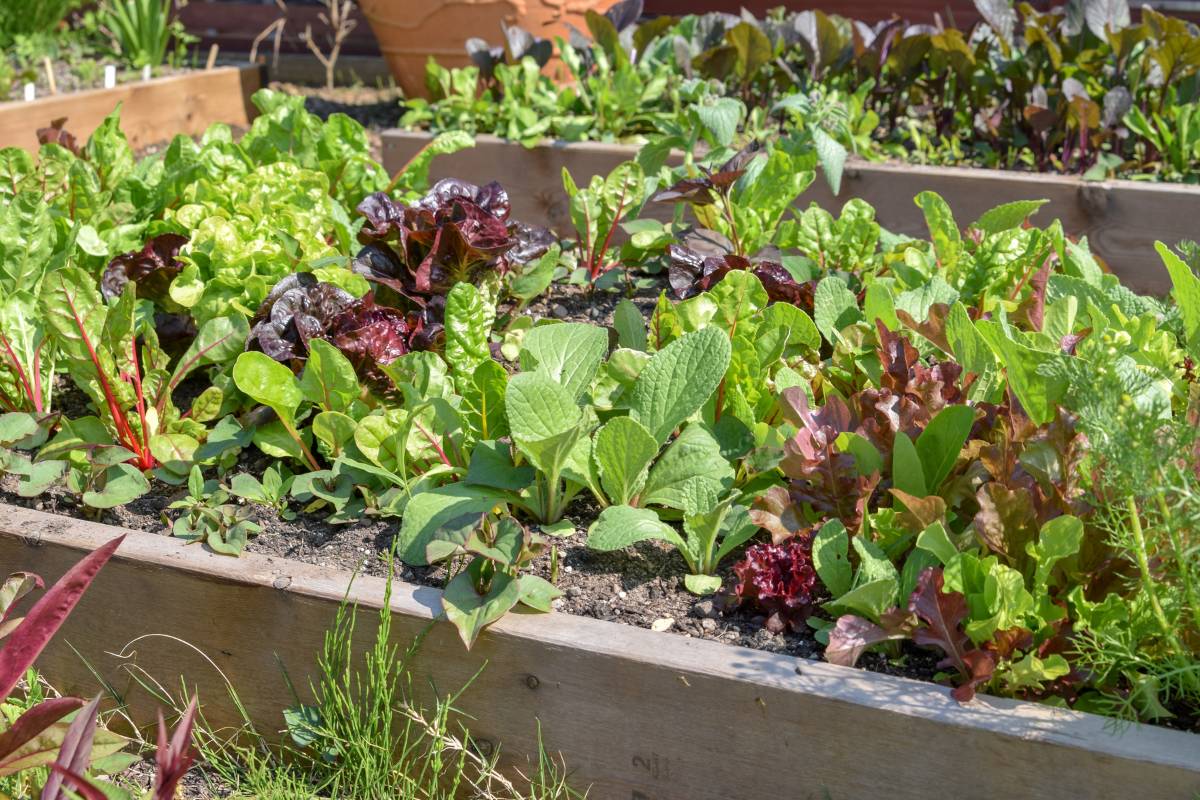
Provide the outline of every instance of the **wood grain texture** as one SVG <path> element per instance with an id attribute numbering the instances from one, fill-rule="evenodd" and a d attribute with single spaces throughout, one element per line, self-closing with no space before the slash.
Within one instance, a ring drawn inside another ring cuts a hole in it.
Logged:
<path id="1" fill-rule="evenodd" d="M 912 199 L 923 190 L 936 191 L 947 200 L 963 228 L 995 205 L 1021 199 L 1049 199 L 1032 221 L 1043 226 L 1058 217 L 1071 237 L 1086 236 L 1092 249 L 1129 288 L 1142 293 L 1165 294 L 1170 288 L 1169 278 L 1153 246 L 1156 239 L 1170 244 L 1200 236 L 1195 221 L 1200 218 L 1200 186 L 1132 181 L 1086 182 L 1071 177 L 982 169 L 854 162 L 847 167 L 840 196 L 834 196 L 820 175 L 795 204 L 805 207 L 814 202 L 836 214 L 847 200 L 856 196 L 874 205 L 880 223 L 891 231 L 917 236 L 928 236 L 923 216 Z M 433 160 L 432 178 L 455 177 L 478 182 L 497 180 L 509 191 L 515 219 L 548 226 L 565 234 L 572 230 L 561 180 L 562 167 L 567 167 L 580 185 L 594 174 L 604 174 L 637 152 L 633 146 L 595 143 L 549 143 L 531 149 L 490 136 L 478 136 L 476 147 Z M 393 130 L 383 132 L 384 166 L 395 173 L 429 138 L 427 134 Z M 647 215 L 667 220 L 673 210 L 669 204 L 646 204 Z"/>
<path id="2" fill-rule="evenodd" d="M 547 747 L 562 752 L 579 785 L 593 785 L 593 800 L 728 800 L 732 798 L 917 798 L 942 797 L 1125 800 L 1130 797 L 1190 799 L 1200 788 L 1200 737 L 1136 725 L 1114 735 L 1099 717 L 991 697 L 960 706 L 939 686 L 567 615 L 512 614 L 485 633 L 469 654 L 446 623 L 430 624 L 440 604 L 437 590 L 397 582 L 390 602 L 398 644 L 428 630 L 415 666 L 415 683 L 454 691 L 487 665 L 460 700 L 477 736 L 502 745 L 510 764 L 534 752 L 539 719 Z M 292 703 L 275 656 L 302 689 L 339 600 L 345 595 L 365 608 L 382 607 L 384 581 L 320 568 L 266 556 L 223 557 L 154 534 L 131 532 L 39 663 L 52 683 L 67 691 L 95 692 L 96 681 L 75 650 L 127 698 L 138 721 L 152 721 L 153 704 L 127 674 L 132 663 L 173 688 L 182 679 L 200 694 L 205 715 L 216 724 L 238 724 L 216 666 L 234 684 L 260 731 L 279 731 L 282 708 Z M 0 504 L 0 572 L 32 570 L 54 580 L 84 553 L 122 532 L 118 529 Z M 356 631 L 359 648 L 374 634 L 367 614 Z"/>
<path id="3" fill-rule="evenodd" d="M 117 106 L 121 104 L 121 126 L 134 150 L 170 139 L 178 134 L 193 135 L 201 133 L 212 123 L 221 122 L 246 127 L 257 114 L 250 100 L 251 94 L 265 84 L 263 69 L 257 66 L 235 67 L 231 66 L 123 84 L 111 89 L 100 89 L 43 97 L 32 102 L 0 102 L 0 147 L 14 146 L 37 151 L 36 130 L 61 117 L 67 117 L 66 127 L 82 144 Z"/>

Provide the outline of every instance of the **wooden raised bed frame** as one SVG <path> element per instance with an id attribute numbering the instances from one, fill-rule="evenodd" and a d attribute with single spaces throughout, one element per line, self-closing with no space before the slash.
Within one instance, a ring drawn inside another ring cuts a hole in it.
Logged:
<path id="1" fill-rule="evenodd" d="M 1089 183 L 1074 177 L 959 167 L 936 167 L 855 161 L 846 168 L 841 193 L 835 197 L 821 175 L 796 202 L 803 208 L 814 202 L 836 214 L 849 198 L 860 197 L 875 207 L 880 224 L 893 232 L 922 237 L 929 235 L 921 212 L 912 199 L 923 190 L 937 191 L 948 201 L 960 226 L 968 225 L 993 206 L 1016 200 L 1049 199 L 1033 220 L 1043 225 L 1060 218 L 1068 235 L 1087 236 L 1091 248 L 1129 288 L 1142 293 L 1163 295 L 1171 289 L 1168 275 L 1152 245 L 1158 239 L 1172 246 L 1180 240 L 1200 237 L 1200 186 L 1123 180 Z M 618 164 L 635 156 L 636 146 L 595 143 L 548 143 L 530 149 L 489 135 L 480 135 L 475 148 L 434 159 L 431 178 L 455 177 L 477 182 L 497 180 L 509 191 L 514 218 L 554 228 L 564 234 L 572 230 L 560 173 L 565 166 L 581 186 L 596 174 L 606 174 Z M 396 173 L 430 138 L 428 134 L 394 129 L 383 132 L 383 163 L 390 173 Z M 644 212 L 664 220 L 672 214 L 672 205 L 648 203 Z"/>
<path id="2" fill-rule="evenodd" d="M 66 127 L 82 144 L 110 113 L 121 103 L 121 126 L 134 150 L 168 140 L 177 134 L 194 135 L 203 133 L 211 124 L 221 122 L 237 126 L 248 126 L 257 113 L 250 99 L 251 95 L 266 84 L 264 68 L 259 66 L 228 66 L 121 84 L 111 89 L 98 89 L 44 96 L 31 102 L 16 101 L 0 103 L 0 147 L 16 146 L 35 151 L 38 147 L 36 129 L 48 126 L 53 119 L 67 117 Z"/>
<path id="3" fill-rule="evenodd" d="M 940 686 L 563 614 L 511 614 L 486 632 L 468 653 L 449 624 L 429 622 L 438 614 L 440 591 L 397 581 L 391 598 L 395 632 L 402 645 L 428 629 L 414 668 L 416 686 L 432 681 L 443 693 L 458 689 L 487 664 L 459 701 L 480 740 L 501 744 L 510 762 L 535 752 L 538 720 L 548 749 L 562 753 L 578 787 L 591 786 L 593 800 L 712 800 L 985 797 L 1126 799 L 1133 797 L 1190 800 L 1200 787 L 1200 736 L 1134 724 L 1118 732 L 1102 717 L 987 696 L 961 706 Z M 281 662 L 302 691 L 339 602 L 346 594 L 362 608 L 381 608 L 385 582 L 291 561 L 252 554 L 232 559 L 156 534 L 130 532 L 38 664 L 59 690 L 88 694 L 99 690 L 92 668 L 125 697 L 138 723 L 152 721 L 154 705 L 128 674 L 132 663 L 175 690 L 182 679 L 198 693 L 210 724 L 238 725 L 220 671 L 233 683 L 259 731 L 279 732 L 282 709 L 294 703 L 278 669 Z M 30 569 L 52 582 L 89 550 L 121 533 L 122 529 L 0 504 L 0 564 L 5 572 Z M 374 615 L 362 614 L 355 632 L 359 648 L 374 636 Z"/>

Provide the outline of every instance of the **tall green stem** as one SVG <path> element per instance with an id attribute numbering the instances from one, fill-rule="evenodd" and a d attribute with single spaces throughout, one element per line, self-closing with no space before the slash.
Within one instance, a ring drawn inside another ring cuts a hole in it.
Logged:
<path id="1" fill-rule="evenodd" d="M 1131 496 L 1125 500 L 1136 545 L 1135 554 L 1143 588 L 1150 602 L 1152 610 L 1164 636 L 1171 644 L 1176 653 L 1181 651 L 1178 639 L 1165 614 L 1158 596 L 1154 579 L 1150 572 L 1148 555 L 1145 537 L 1139 513 L 1135 499 Z"/>

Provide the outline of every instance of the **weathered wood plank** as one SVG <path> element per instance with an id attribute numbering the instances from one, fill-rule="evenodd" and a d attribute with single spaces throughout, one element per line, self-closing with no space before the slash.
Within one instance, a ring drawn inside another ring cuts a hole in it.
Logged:
<path id="1" fill-rule="evenodd" d="M 860 197 L 875 206 L 880 223 L 894 232 L 925 236 L 928 230 L 913 198 L 923 190 L 937 191 L 948 201 L 960 225 L 965 226 L 996 205 L 1020 199 L 1049 199 L 1033 220 L 1043 225 L 1058 217 L 1070 236 L 1087 236 L 1091 247 L 1130 288 L 1143 293 L 1163 294 L 1171 288 L 1167 274 L 1153 246 L 1157 239 L 1171 244 L 1199 236 L 1194 221 L 1200 217 L 1200 186 L 1131 181 L 1085 182 L 1071 177 L 979 169 L 856 162 L 847 167 L 840 196 L 834 196 L 820 176 L 796 202 L 801 207 L 814 202 L 836 214 L 849 198 Z M 605 174 L 622 161 L 633 157 L 637 148 L 625 145 L 593 143 L 549 143 L 530 149 L 490 136 L 479 136 L 476 148 L 437 158 L 433 163 L 432 178 L 457 177 L 474 181 L 499 180 L 509 191 L 516 219 L 549 226 L 563 234 L 572 230 L 561 182 L 561 171 L 565 166 L 581 185 L 594 174 Z M 383 134 L 384 166 L 394 173 L 428 140 L 428 135 L 391 129 Z M 658 218 L 669 218 L 670 206 L 650 204 L 645 212 Z"/>
<path id="2" fill-rule="evenodd" d="M 1136 725 L 1115 736 L 1100 717 L 991 697 L 959 706 L 942 687 L 568 615 L 511 615 L 495 626 L 467 653 L 448 624 L 435 624 L 422 646 L 415 669 L 417 686 L 430 679 L 442 690 L 458 689 L 486 662 L 486 668 L 459 701 L 477 735 L 502 744 L 510 759 L 534 752 L 537 719 L 548 746 L 563 753 L 579 784 L 592 784 L 595 800 L 727 800 L 733 798 L 989 797 L 1126 799 L 1132 796 L 1189 799 L 1200 787 L 1200 737 Z M 276 654 L 302 688 L 339 600 L 347 593 L 350 575 L 262 555 L 227 558 L 153 534 L 132 532 L 39 663 L 50 680 L 65 691 L 95 692 L 95 680 L 71 647 L 128 696 L 136 719 L 150 721 L 153 705 L 126 674 L 132 662 L 173 688 L 181 676 L 200 693 L 207 718 L 218 724 L 239 724 L 214 665 L 235 685 L 260 731 L 282 728 L 281 709 L 293 702 L 280 676 Z M 87 551 L 120 533 L 119 529 L 0 504 L 0 572 L 32 569 L 52 581 Z M 398 582 L 392 596 L 394 626 L 401 643 L 426 630 L 440 605 L 438 591 Z M 384 581 L 359 577 L 348 596 L 366 608 L 382 607 Z M 361 617 L 357 644 L 367 646 L 374 627 Z"/>
<path id="3" fill-rule="evenodd" d="M 33 101 L 0 103 L 0 147 L 15 146 L 34 151 L 38 148 L 36 130 L 61 117 L 67 117 L 66 128 L 83 142 L 118 104 L 122 105 L 121 120 L 122 128 L 134 149 L 172 138 L 177 134 L 194 135 L 201 133 L 212 123 L 221 122 L 246 127 L 257 114 L 249 97 L 265 84 L 262 67 L 256 66 L 234 67 L 230 66 L 117 85 L 112 89 L 98 89 L 43 97 Z"/>

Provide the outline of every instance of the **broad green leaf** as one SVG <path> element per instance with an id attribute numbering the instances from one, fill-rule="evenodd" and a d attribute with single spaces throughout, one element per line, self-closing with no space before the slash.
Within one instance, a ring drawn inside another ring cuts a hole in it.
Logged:
<path id="1" fill-rule="evenodd" d="M 647 337 L 645 321 L 639 309 L 628 298 L 623 298 L 614 309 L 614 326 L 618 334 L 618 342 L 621 347 L 641 351 L 645 351 L 647 347 Z"/>
<path id="2" fill-rule="evenodd" d="M 867 582 L 859 585 L 824 606 L 839 613 L 856 613 L 877 623 L 883 613 L 895 606 L 898 589 L 898 581 L 895 577 Z"/>
<path id="3" fill-rule="evenodd" d="M 655 462 L 650 471 L 640 497 L 641 505 L 663 505 L 668 507 L 682 509 L 688 482 L 698 478 L 711 483 L 720 490 L 733 486 L 734 470 L 722 453 L 720 444 L 704 426 L 694 423 L 686 426 Z"/>
<path id="4" fill-rule="evenodd" d="M 943 565 L 948 564 L 959 552 L 957 548 L 953 543 L 941 522 L 934 522 L 918 535 L 916 542 L 916 547 L 931 553 Z"/>
<path id="5" fill-rule="evenodd" d="M 513 462 L 509 445 L 495 441 L 480 441 L 473 447 L 465 483 L 508 490 L 520 490 L 529 486 L 535 477 L 533 469 L 526 465 L 517 468 Z"/>
<path id="6" fill-rule="evenodd" d="M 845 594 L 850 590 L 852 583 L 852 568 L 848 557 L 849 549 L 849 537 L 845 527 L 839 520 L 830 520 L 824 524 L 813 539 L 812 548 L 812 557 L 814 568 L 831 595 L 836 598 Z"/>
<path id="7" fill-rule="evenodd" d="M 1173 285 L 1172 295 L 1179 309 L 1183 321 L 1188 351 L 1195 357 L 1200 357 L 1200 278 L 1195 275 L 1185 262 L 1161 242 L 1156 242 L 1155 246 L 1167 269 Z"/>
<path id="8" fill-rule="evenodd" d="M 863 319 L 856 297 L 849 289 L 840 277 L 828 275 L 817 286 L 814 296 L 814 323 L 828 342 L 834 343 L 839 332 L 846 327 Z"/>
<path id="9" fill-rule="evenodd" d="M 595 550 L 610 551 L 622 549 L 641 541 L 652 540 L 660 540 L 669 542 L 682 550 L 686 548 L 686 543 L 675 529 L 660 520 L 657 514 L 651 510 L 619 505 L 614 505 L 603 510 L 598 518 L 589 528 L 587 539 L 587 546 Z"/>
<path id="10" fill-rule="evenodd" d="M 539 576 L 531 574 L 524 574 L 519 577 L 519 602 L 538 611 L 549 613 L 552 609 L 552 601 L 564 593 L 548 581 Z"/>
<path id="11" fill-rule="evenodd" d="M 840 143 L 824 130 L 820 125 L 811 125 L 814 146 L 822 169 L 832 192 L 835 196 L 840 193 L 840 187 L 845 163 L 848 157 L 848 152 L 845 146 Z"/>
<path id="12" fill-rule="evenodd" d="M 703 103 L 693 107 L 696 117 L 704 128 L 711 136 L 716 145 L 726 147 L 730 145 L 740 122 L 745 113 L 745 107 L 738 99 L 725 97 L 710 103 Z"/>
<path id="13" fill-rule="evenodd" d="M 732 350 L 727 335 L 717 328 L 707 328 L 686 334 L 653 355 L 637 377 L 630 399 L 630 416 L 645 426 L 658 443 L 664 443 L 675 429 L 700 409 L 717 388 L 729 365 Z"/>
<path id="14" fill-rule="evenodd" d="M 999 323 L 989 320 L 980 320 L 975 323 L 976 329 L 998 357 L 1005 368 L 1010 386 L 1031 420 L 1037 424 L 1046 424 L 1053 420 L 1057 404 L 1067 390 L 1064 381 L 1057 377 L 1051 377 L 1041 372 L 1040 368 L 1058 359 L 1060 354 L 1037 350 L 1022 344 L 1009 337 Z"/>
<path id="15" fill-rule="evenodd" d="M 894 437 L 892 471 L 893 485 L 902 491 L 919 498 L 929 495 L 924 475 L 925 471 L 919 454 L 911 439 L 902 431 L 898 431 Z"/>
<path id="16" fill-rule="evenodd" d="M 493 439 L 508 435 L 508 422 L 505 409 L 505 395 L 507 387 L 508 373 L 500 364 L 490 358 L 476 366 L 469 383 L 463 387 L 462 396 L 468 424 L 473 433 L 483 439 Z"/>
<path id="17" fill-rule="evenodd" d="M 255 401 L 272 409 L 289 424 L 294 424 L 295 416 L 304 396 L 291 370 L 261 352 L 249 351 L 241 354 L 234 365 L 233 376 L 238 389 Z"/>
<path id="18" fill-rule="evenodd" d="M 454 371 L 455 383 L 461 394 L 470 381 L 477 366 L 490 358 L 488 336 L 490 332 L 489 311 L 479 290 L 472 284 L 460 282 L 453 287 L 446 298 L 445 319 L 445 358 Z"/>
<path id="19" fill-rule="evenodd" d="M 107 509 L 126 504 L 149 491 L 150 485 L 142 472 L 132 465 L 123 463 L 109 466 L 103 474 L 99 482 L 99 488 L 84 492 L 82 498 L 84 503 L 95 508 Z"/>
<path id="20" fill-rule="evenodd" d="M 427 547 L 439 536 L 463 543 L 478 524 L 483 515 L 489 512 L 498 502 L 496 493 L 482 487 L 462 484 L 451 484 L 414 495 L 406 507 L 397 538 L 397 553 L 406 564 L 423 565 L 427 563 Z"/>
<path id="21" fill-rule="evenodd" d="M 590 385 L 608 349 L 608 332 L 603 328 L 585 323 L 564 323 L 534 327 L 526 334 L 522 343 L 521 356 L 521 368 L 527 372 L 537 369 L 562 386 L 573 401 L 581 397 Z"/>
<path id="22" fill-rule="evenodd" d="M 1031 544 L 1027 545 L 1027 553 L 1037 560 L 1034 582 L 1035 592 L 1038 596 L 1046 594 L 1051 573 L 1055 565 L 1061 560 L 1077 554 L 1083 542 L 1084 531 L 1083 522 L 1074 516 L 1064 515 L 1053 519 L 1042 525 L 1036 545 Z"/>
<path id="23" fill-rule="evenodd" d="M 936 492 L 953 468 L 972 428 L 975 416 L 974 409 L 965 405 L 949 405 L 937 413 L 917 439 L 916 450 L 924 471 L 925 485 L 930 492 Z"/>
<path id="24" fill-rule="evenodd" d="M 354 441 L 357 425 L 353 418 L 343 413 L 332 411 L 323 411 L 313 417 L 311 428 L 314 437 L 323 444 L 331 457 L 336 458 L 342 454 L 346 444 Z"/>
<path id="25" fill-rule="evenodd" d="M 952 270 L 957 266 L 962 250 L 962 242 L 960 233 L 950 208 L 944 199 L 934 192 L 926 191 L 920 193 L 915 199 L 915 203 L 923 212 L 938 261 L 943 269 Z"/>
<path id="26" fill-rule="evenodd" d="M 722 585 L 721 577 L 710 575 L 687 574 L 684 578 L 684 584 L 687 590 L 693 594 L 701 596 L 709 595 L 719 591 Z"/>
<path id="27" fill-rule="evenodd" d="M 299 381 L 299 388 L 305 399 L 327 412 L 345 412 L 361 392 L 353 365 L 337 347 L 320 338 L 312 338 L 309 343 L 309 354 Z M 243 392 L 250 393 L 238 384 Z M 235 382 L 237 377 L 235 368 Z"/>
<path id="28" fill-rule="evenodd" d="M 462 571 L 446 585 L 442 600 L 446 617 L 457 629 L 466 647 L 470 648 L 484 627 L 500 619 L 521 600 L 521 588 L 519 581 L 506 573 L 499 572 L 493 576 L 488 593 L 482 596 L 475 591 L 470 571 Z"/>
<path id="29" fill-rule="evenodd" d="M 596 432 L 593 454 L 605 492 L 614 504 L 628 505 L 641 489 L 645 482 L 650 464 L 658 452 L 658 444 L 644 426 L 629 417 L 614 417 Z"/>
<path id="30" fill-rule="evenodd" d="M 1049 201 L 1044 200 L 1023 200 L 1005 203 L 995 207 L 984 213 L 970 226 L 989 235 L 1020 227 L 1030 217 Z"/>

